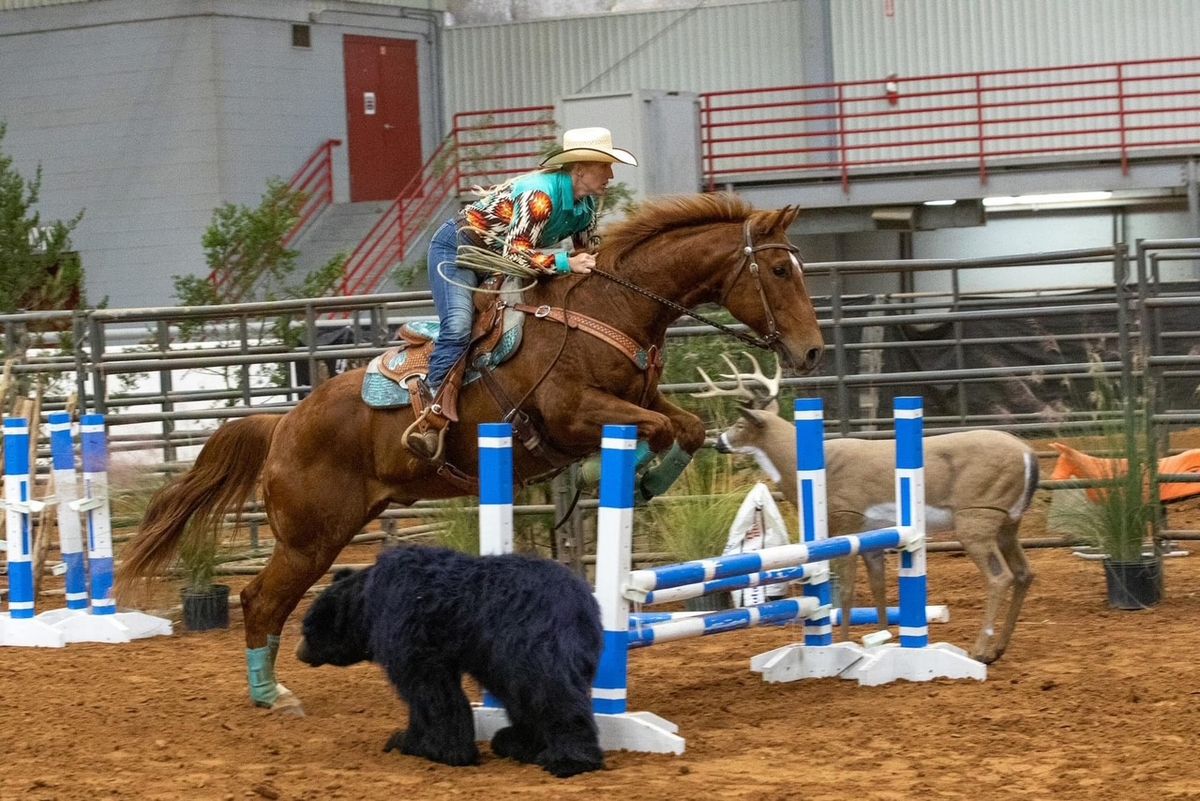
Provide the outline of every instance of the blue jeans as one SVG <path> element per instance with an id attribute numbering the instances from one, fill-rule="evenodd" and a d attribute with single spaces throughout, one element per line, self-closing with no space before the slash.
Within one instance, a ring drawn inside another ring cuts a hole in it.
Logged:
<path id="1" fill-rule="evenodd" d="M 427 383 L 435 393 L 452 367 L 469 345 L 474 315 L 474 293 L 459 284 L 474 288 L 479 283 L 477 274 L 472 270 L 460 268 L 456 265 L 458 238 L 456 222 L 452 219 L 441 225 L 431 240 L 428 253 L 428 275 L 434 303 L 440 322 L 440 333 L 430 361 Z"/>

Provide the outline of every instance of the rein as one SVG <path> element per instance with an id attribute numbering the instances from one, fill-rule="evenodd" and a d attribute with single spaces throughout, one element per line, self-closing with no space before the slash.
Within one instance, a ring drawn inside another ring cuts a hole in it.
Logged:
<path id="1" fill-rule="evenodd" d="M 716 329 L 754 347 L 770 351 L 780 338 L 774 314 L 767 300 L 755 254 L 767 249 L 783 249 L 795 254 L 798 249 L 789 243 L 770 243 L 754 245 L 750 228 L 750 221 L 746 219 L 743 229 L 744 245 L 742 249 L 743 258 L 727 287 L 721 293 L 720 301 L 722 305 L 730 292 L 748 266 L 752 275 L 768 321 L 768 332 L 765 337 L 739 331 L 728 325 L 716 321 L 616 275 L 594 267 L 591 272 L 651 299 L 666 307 Z"/>

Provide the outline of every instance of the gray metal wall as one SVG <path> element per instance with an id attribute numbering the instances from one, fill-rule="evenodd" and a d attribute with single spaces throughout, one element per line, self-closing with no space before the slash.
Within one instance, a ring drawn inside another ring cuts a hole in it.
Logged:
<path id="1" fill-rule="evenodd" d="M 797 0 L 774 0 L 730 5 L 712 3 L 683 10 L 613 14 L 510 24 L 450 27 L 445 30 L 445 76 L 448 113 L 549 104 L 569 95 L 647 89 L 706 91 L 804 82 L 801 37 L 802 3 Z"/>
<path id="2" fill-rule="evenodd" d="M 831 5 L 835 68 L 839 80 L 881 79 L 893 72 L 905 76 L 1176 57 L 1196 54 L 1200 41 L 1200 3 L 1189 0 L 894 0 L 894 16 L 886 16 L 884 0 L 837 0 Z"/>
<path id="3" fill-rule="evenodd" d="M 269 176 L 289 177 L 326 138 L 346 139 L 342 37 L 346 33 L 418 38 L 425 145 L 436 142 L 437 90 L 434 25 L 430 16 L 350 3 L 327 3 L 319 13 L 303 0 L 247 3 L 228 0 L 108 0 L 0 13 L 0 116 L 9 126 L 3 147 L 22 174 L 31 177 L 40 162 L 44 176 L 41 211 L 45 218 L 67 218 L 84 208 L 85 216 L 73 239 L 83 258 L 91 303 L 107 298 L 112 306 L 146 306 L 172 303 L 171 275 L 207 273 L 199 238 L 220 202 L 257 203 Z M 334 151 L 337 199 L 348 195 L 344 147 Z M 311 24 L 312 48 L 292 48 L 290 25 L 296 22 Z"/>
<path id="4" fill-rule="evenodd" d="M 355 0 L 357 4 L 383 6 L 414 8 L 439 11 L 443 11 L 447 8 L 445 0 Z M 0 0 L 0 11 L 73 4 L 108 2 L 108 0 Z M 152 0 L 156 6 L 160 0 Z"/>
<path id="5" fill-rule="evenodd" d="M 451 112 L 555 103 L 559 97 L 578 93 L 658 89 L 710 91 L 807 83 L 801 52 L 805 8 L 818 0 L 722 4 L 710 3 L 692 9 L 605 15 L 511 24 L 451 27 L 446 30 L 447 109 Z M 1200 2 L 1183 0 L 895 0 L 893 16 L 886 16 L 884 0 L 832 0 L 829 4 L 831 51 L 835 80 L 881 79 L 893 72 L 906 76 L 1194 55 L 1200 38 Z"/>

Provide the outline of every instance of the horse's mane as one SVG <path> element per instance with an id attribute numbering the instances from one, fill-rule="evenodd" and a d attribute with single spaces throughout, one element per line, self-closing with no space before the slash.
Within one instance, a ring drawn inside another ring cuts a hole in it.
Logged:
<path id="1" fill-rule="evenodd" d="M 603 233 L 601 249 L 605 254 L 618 260 L 632 248 L 649 238 L 668 230 L 690 226 L 724 222 L 742 222 L 754 211 L 751 204 L 741 197 L 731 193 L 719 193 L 661 197 L 642 203 L 631 217 L 607 228 Z"/>

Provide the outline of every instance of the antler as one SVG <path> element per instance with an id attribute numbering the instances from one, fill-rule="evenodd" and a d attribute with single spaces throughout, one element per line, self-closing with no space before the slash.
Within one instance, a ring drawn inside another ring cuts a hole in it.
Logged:
<path id="1" fill-rule="evenodd" d="M 747 402 L 755 401 L 755 393 L 745 386 L 740 377 L 736 375 L 732 376 L 724 375 L 725 378 L 736 379 L 738 386 L 729 389 L 718 387 L 715 383 L 702 368 L 697 368 L 708 389 L 702 392 L 691 393 L 692 397 L 702 398 L 724 396 L 730 396 L 737 397 Z M 728 358 L 724 357 L 728 363 Z"/>
<path id="2" fill-rule="evenodd" d="M 703 369 L 697 368 L 708 389 L 699 393 L 692 393 L 693 397 L 735 396 L 759 408 L 778 397 L 782 375 L 782 369 L 777 359 L 775 376 L 771 378 L 766 377 L 756 359 L 750 354 L 744 351 L 741 353 L 750 361 L 754 368 L 754 373 L 741 373 L 726 353 L 721 357 L 729 366 L 732 372 L 728 374 L 720 374 L 724 379 L 736 381 L 736 388 L 725 389 L 717 386 Z M 745 384 L 746 380 L 754 381 L 759 387 L 766 390 L 766 394 Z"/>
<path id="3" fill-rule="evenodd" d="M 750 361 L 754 368 L 754 372 L 750 374 L 737 373 L 736 366 L 725 356 L 726 361 L 734 371 L 735 375 L 731 376 L 723 374 L 722 377 L 729 378 L 736 378 L 740 386 L 742 379 L 753 380 L 767 391 L 765 397 L 756 392 L 756 397 L 760 397 L 766 402 L 777 398 L 779 394 L 782 375 L 782 366 L 776 357 L 776 368 L 774 377 L 769 379 L 763 374 L 761 367 L 753 355 L 743 350 L 742 354 Z"/>

